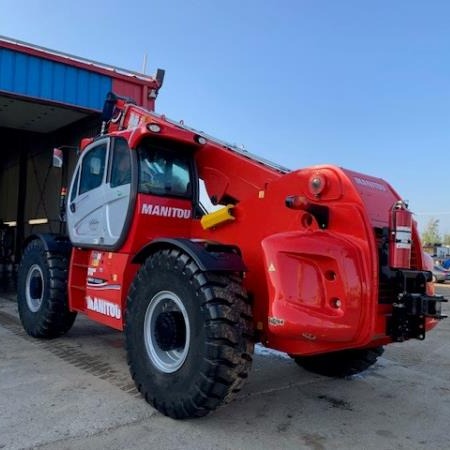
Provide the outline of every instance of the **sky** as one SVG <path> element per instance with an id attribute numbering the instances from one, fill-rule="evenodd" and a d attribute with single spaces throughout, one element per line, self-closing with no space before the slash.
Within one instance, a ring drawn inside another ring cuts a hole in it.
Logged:
<path id="1" fill-rule="evenodd" d="M 148 0 L 120 1 L 89 0 L 0 0 L 0 34 L 23 41 L 131 70 L 142 71 L 145 54 L 147 60 L 146 73 L 153 74 L 158 67 L 166 70 L 165 82 L 157 101 L 156 111 L 220 138 L 293 169 L 319 164 L 333 164 L 385 179 L 408 201 L 422 231 L 431 218 L 440 219 L 440 233 L 450 233 L 450 202 L 446 183 L 450 178 L 450 2 L 434 0 L 421 1 L 413 0 Z"/>

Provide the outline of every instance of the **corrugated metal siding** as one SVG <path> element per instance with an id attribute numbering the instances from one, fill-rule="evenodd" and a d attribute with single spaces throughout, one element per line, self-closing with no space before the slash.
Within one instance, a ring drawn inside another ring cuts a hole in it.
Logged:
<path id="1" fill-rule="evenodd" d="M 135 100 L 138 105 L 148 106 L 146 100 L 146 98 L 143 92 L 148 87 L 141 85 L 135 84 L 122 80 L 113 79 L 112 87 L 113 92 L 120 94 L 122 96 L 129 97 Z"/>
<path id="2" fill-rule="evenodd" d="M 0 48 L 0 90 L 14 94 L 22 95 L 66 104 L 101 111 L 106 94 L 112 89 L 112 79 L 106 76 L 75 67 L 3 48 Z"/>

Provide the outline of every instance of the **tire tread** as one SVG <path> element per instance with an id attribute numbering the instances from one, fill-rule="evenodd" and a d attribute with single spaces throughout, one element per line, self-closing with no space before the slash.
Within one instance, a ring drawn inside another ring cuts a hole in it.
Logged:
<path id="1" fill-rule="evenodd" d="M 243 385 L 251 368 L 253 348 L 253 326 L 251 309 L 247 295 L 236 276 L 201 271 L 195 261 L 181 250 L 161 250 L 150 256 L 139 271 L 130 289 L 127 301 L 127 316 L 126 333 L 131 335 L 131 318 L 135 313 L 136 292 L 140 285 L 147 281 L 148 273 L 156 269 L 161 269 L 174 271 L 194 288 L 204 320 L 206 335 L 206 354 L 205 369 L 199 372 L 196 378 L 194 389 L 195 395 L 169 404 L 164 401 L 164 393 L 149 392 L 141 381 L 137 362 L 132 359 L 132 341 L 127 339 L 127 352 L 130 371 L 138 389 L 146 400 L 162 413 L 172 418 L 181 419 L 204 416 L 221 405 L 230 401 Z"/>
<path id="2" fill-rule="evenodd" d="M 366 370 L 377 362 L 378 357 L 382 355 L 384 351 L 383 346 L 364 349 L 355 349 L 329 353 L 315 356 L 301 357 L 293 357 L 298 365 L 309 371 L 323 375 L 333 377 L 342 378 L 358 374 Z"/>
<path id="3" fill-rule="evenodd" d="M 76 313 L 70 312 L 68 308 L 67 295 L 68 261 L 67 256 L 52 252 L 47 252 L 40 240 L 32 240 L 23 253 L 18 275 L 18 300 L 19 312 L 22 323 L 26 332 L 33 337 L 51 339 L 65 334 L 72 326 L 76 317 Z M 47 296 L 44 295 L 43 302 L 40 309 L 34 314 L 28 309 L 25 294 L 27 271 L 30 261 L 37 260 L 39 261 L 44 274 L 48 274 L 47 284 L 48 282 Z"/>

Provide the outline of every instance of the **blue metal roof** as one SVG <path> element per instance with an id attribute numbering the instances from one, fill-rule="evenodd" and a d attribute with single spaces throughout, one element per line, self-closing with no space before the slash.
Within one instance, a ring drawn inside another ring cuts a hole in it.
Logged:
<path id="1" fill-rule="evenodd" d="M 72 106 L 95 110 L 101 110 L 107 93 L 112 90 L 112 78 L 104 75 L 80 68 L 0 47 L 0 90 L 11 94 L 31 97 L 43 100 L 67 104 Z"/>

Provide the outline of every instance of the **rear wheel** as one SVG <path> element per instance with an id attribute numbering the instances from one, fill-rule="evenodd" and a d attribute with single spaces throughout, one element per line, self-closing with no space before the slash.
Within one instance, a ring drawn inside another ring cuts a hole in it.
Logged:
<path id="1" fill-rule="evenodd" d="M 253 348 L 251 310 L 247 297 L 238 277 L 202 272 L 194 261 L 186 254 L 177 250 L 164 250 L 156 253 L 147 260 L 138 273 L 130 289 L 126 315 L 126 342 L 128 362 L 132 376 L 138 389 L 149 403 L 165 415 L 179 419 L 203 416 L 229 400 L 240 390 L 246 379 L 251 366 Z"/>
<path id="2" fill-rule="evenodd" d="M 362 349 L 348 350 L 324 354 L 315 356 L 299 357 L 294 357 L 295 362 L 300 366 L 309 371 L 323 375 L 333 377 L 344 377 L 357 374 L 367 369 L 377 362 L 378 357 L 382 355 L 384 351 L 383 346 L 368 349 Z"/>
<path id="3" fill-rule="evenodd" d="M 34 240 L 25 248 L 18 272 L 18 305 L 20 320 L 26 332 L 33 337 L 42 338 L 53 338 L 66 333 L 71 327 L 76 317 L 76 313 L 70 312 L 68 308 L 67 291 L 68 261 L 66 257 L 56 253 L 46 251 L 43 244 L 40 240 Z"/>

